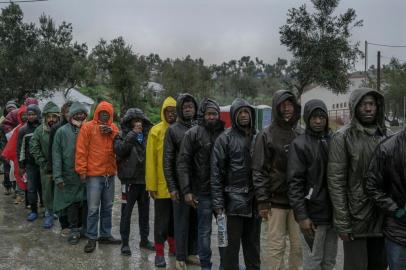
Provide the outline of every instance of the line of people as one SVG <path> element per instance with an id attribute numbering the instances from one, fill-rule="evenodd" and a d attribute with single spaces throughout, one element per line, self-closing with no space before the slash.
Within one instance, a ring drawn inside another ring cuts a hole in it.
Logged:
<path id="1" fill-rule="evenodd" d="M 406 188 L 405 179 L 406 141 L 405 130 L 393 136 L 384 124 L 384 97 L 374 89 L 362 88 L 353 91 L 350 98 L 351 122 L 333 134 L 329 127 L 327 106 L 320 100 L 311 100 L 305 104 L 302 117 L 301 108 L 292 91 L 280 90 L 273 95 L 272 123 L 259 132 L 255 129 L 255 110 L 246 100 L 236 98 L 230 108 L 232 127 L 226 130 L 220 118 L 220 107 L 214 100 L 204 98 L 199 105 L 190 94 L 179 94 L 176 100 L 171 97 L 165 98 L 161 110 L 161 122 L 154 126 L 141 109 L 129 108 L 120 121 L 120 130 L 113 122 L 113 106 L 107 102 L 102 102 L 97 106 L 92 120 L 86 122 L 87 112 L 80 102 L 67 103 L 61 110 L 51 102 L 46 104 L 42 113 L 36 104 L 26 104 L 17 109 L 17 104 L 10 102 L 5 107 L 10 110 L 2 124 L 5 166 L 11 165 L 10 176 L 16 180 L 15 190 L 18 198 L 25 195 L 30 211 L 27 220 L 32 222 L 38 218 L 38 199 L 46 208 L 43 228 L 52 227 L 55 214 L 59 218 L 62 232 L 69 235 L 68 242 L 74 245 L 84 236 L 88 239 L 84 252 L 94 252 L 97 244 L 121 244 L 121 255 L 131 255 L 130 239 L 131 215 L 136 202 L 138 203 L 140 240 L 139 247 L 155 252 L 155 267 L 166 267 L 164 248 L 167 242 L 169 255 L 176 256 L 176 269 L 187 269 L 187 264 L 198 264 L 203 269 L 212 269 L 212 218 L 224 214 L 227 218 L 227 247 L 218 247 L 221 259 L 220 269 L 231 270 L 241 269 L 239 255 L 242 246 L 245 268 L 249 270 L 261 269 L 260 248 L 261 222 L 267 220 L 268 269 L 335 269 L 338 237 L 344 241 L 344 270 L 383 269 L 406 269 Z M 121 240 L 112 236 L 112 210 L 116 174 L 122 183 L 122 199 L 120 227 Z M 154 199 L 154 244 L 149 239 L 149 212 L 150 198 Z M 12 129 L 6 127 L 12 111 L 18 122 Z M 5 187 L 7 192 L 14 186 L 5 178 Z M 305 130 L 298 124 L 303 116 Z M 284 258 L 286 251 L 290 258 Z"/>

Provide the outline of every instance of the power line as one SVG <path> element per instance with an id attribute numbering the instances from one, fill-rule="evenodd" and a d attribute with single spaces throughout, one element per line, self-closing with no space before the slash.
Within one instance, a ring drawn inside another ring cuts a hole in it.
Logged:
<path id="1" fill-rule="evenodd" d="M 384 47 L 399 48 L 406 48 L 406 45 L 396 45 L 380 44 L 367 42 L 368 45 L 372 45 Z"/>
<path id="2" fill-rule="evenodd" d="M 15 1 L 1 1 L 0 4 L 4 4 L 19 3 L 23 3 L 36 2 L 40 2 L 49 1 L 47 0 L 19 0 Z"/>

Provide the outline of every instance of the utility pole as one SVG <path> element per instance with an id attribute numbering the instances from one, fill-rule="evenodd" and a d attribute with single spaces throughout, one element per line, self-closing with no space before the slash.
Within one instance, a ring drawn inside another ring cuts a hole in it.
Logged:
<path id="1" fill-rule="evenodd" d="M 365 73 L 365 81 L 367 81 L 367 77 L 368 61 L 368 43 L 365 39 L 365 56 L 364 54 L 365 60 L 365 71 L 364 69 Z"/>
<path id="2" fill-rule="evenodd" d="M 377 56 L 377 90 L 380 91 L 381 89 L 381 66 L 380 62 L 381 58 L 381 53 L 382 52 L 378 51 Z"/>

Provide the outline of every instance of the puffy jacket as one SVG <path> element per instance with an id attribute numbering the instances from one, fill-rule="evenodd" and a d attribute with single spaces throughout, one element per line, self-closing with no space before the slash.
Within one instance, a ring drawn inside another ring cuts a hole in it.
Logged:
<path id="1" fill-rule="evenodd" d="M 350 97 L 349 106 L 350 104 L 351 122 L 336 132 L 331 139 L 328 166 L 328 186 L 333 206 L 334 222 L 336 229 L 339 233 L 350 233 L 357 237 L 377 236 L 381 235 L 382 216 L 377 208 L 369 198 L 365 192 L 365 185 L 364 176 L 368 168 L 373 151 L 380 142 L 387 137 L 387 131 L 384 122 L 384 98 L 380 93 L 372 89 L 367 88 L 355 89 Z M 376 97 L 377 103 L 377 128 L 368 128 L 361 125 L 356 116 L 356 107 L 365 95 L 372 95 Z"/>
<path id="2" fill-rule="evenodd" d="M 37 105 L 32 104 L 27 107 L 27 112 L 32 111 L 37 114 L 37 120 L 33 122 L 28 122 L 19 130 L 17 142 L 17 159 L 19 163 L 19 168 L 25 169 L 25 164 L 36 165 L 35 160 L 30 151 L 30 141 L 33 135 L 36 128 L 40 125 L 41 119 L 41 111 Z"/>
<path id="3" fill-rule="evenodd" d="M 95 176 L 108 176 L 115 175 L 117 169 L 115 155 L 113 149 L 113 141 L 119 132 L 117 127 L 113 122 L 113 117 L 114 113 L 112 104 L 102 100 L 95 109 L 93 120 L 83 124 L 78 135 L 76 147 L 75 168 L 76 172 L 80 175 Z M 109 134 L 102 134 L 99 127 L 103 123 L 99 121 L 99 113 L 102 111 L 106 111 L 109 113 L 110 117 L 107 124 L 112 128 L 112 132 Z"/>
<path id="4" fill-rule="evenodd" d="M 1 128 L 2 128 L 5 134 L 6 134 L 12 131 L 18 124 L 18 115 L 19 109 L 15 109 L 13 110 L 7 114 L 5 118 L 1 124 Z"/>
<path id="5" fill-rule="evenodd" d="M 189 94 L 180 94 L 177 99 L 177 122 L 170 126 L 166 132 L 165 136 L 164 145 L 164 172 L 168 187 L 169 191 L 171 192 L 180 190 L 179 185 L 179 180 L 177 174 L 177 158 L 179 153 L 181 142 L 186 131 L 196 124 L 196 115 L 191 121 L 185 121 L 182 111 L 182 107 L 184 103 L 186 98 L 191 99 L 194 103 L 197 111 L 198 106 L 194 98 Z"/>
<path id="6" fill-rule="evenodd" d="M 211 189 L 213 209 L 225 209 L 227 215 L 231 215 L 249 217 L 253 217 L 254 199 L 254 194 L 251 171 L 250 167 L 251 163 L 251 153 L 250 149 L 256 132 L 254 127 L 255 119 L 255 110 L 249 103 L 242 99 L 237 98 L 232 104 L 230 109 L 230 113 L 232 121 L 232 127 L 220 135 L 215 142 L 211 158 Z M 244 131 L 237 125 L 237 112 L 243 107 L 248 107 L 251 113 L 251 135 L 247 136 Z"/>
<path id="7" fill-rule="evenodd" d="M 289 201 L 287 193 L 288 189 L 286 171 L 287 173 L 288 151 L 290 143 L 299 135 L 303 132 L 301 128 L 296 125 L 300 117 L 301 107 L 297 102 L 295 96 L 290 91 L 284 90 L 280 90 L 275 93 L 273 97 L 272 114 L 273 118 L 270 126 L 266 127 L 257 135 L 253 153 L 253 160 L 252 164 L 254 185 L 258 202 L 261 209 L 272 207 L 290 209 Z M 295 108 L 295 113 L 290 122 L 284 121 L 279 110 L 280 104 L 287 100 L 291 100 Z"/>
<path id="8" fill-rule="evenodd" d="M 406 130 L 403 130 L 380 144 L 377 148 L 372 158 L 366 178 L 366 189 L 367 193 L 377 206 L 384 211 L 386 215 L 383 227 L 383 232 L 385 236 L 402 246 L 406 247 L 406 222 L 400 220 L 394 217 L 395 211 L 401 208 L 406 208 L 406 146 Z"/>
<path id="9" fill-rule="evenodd" d="M 328 191 L 327 182 L 328 145 L 330 136 L 327 122 L 325 131 L 319 134 L 312 131 L 309 123 L 312 112 L 318 109 L 322 109 L 328 116 L 328 111 L 326 106 L 322 100 L 311 100 L 304 106 L 304 118 L 306 125 L 306 129 L 305 134 L 300 135 L 294 139 L 289 148 L 287 172 L 287 179 L 289 188 L 288 193 L 290 205 L 294 211 L 296 220 L 301 221 L 309 218 L 317 225 L 326 225 L 332 223 L 332 206 Z"/>
<path id="10" fill-rule="evenodd" d="M 121 122 L 121 131 L 114 141 L 114 150 L 116 154 L 118 162 L 118 176 L 123 184 L 145 184 L 145 151 L 148 133 L 153 124 L 150 121 L 140 109 L 136 108 L 130 108 L 126 113 Z M 131 121 L 136 118 L 143 120 L 143 142 L 138 141 L 136 133 L 132 130 Z"/>
<path id="11" fill-rule="evenodd" d="M 203 119 L 207 106 L 215 107 L 219 114 L 221 110 L 215 101 L 208 99 L 204 99 L 199 107 L 198 116 L 201 120 L 198 125 L 193 127 L 186 132 L 183 138 L 180 148 L 177 164 L 177 173 L 182 194 L 186 194 L 190 193 L 197 194 L 211 195 L 210 172 L 210 158 L 214 143 L 217 138 L 224 130 L 224 121 L 218 120 L 216 125 L 213 127 L 208 126 Z"/>
<path id="12" fill-rule="evenodd" d="M 163 151 L 164 139 L 167 128 L 169 127 L 169 123 L 165 119 L 164 112 L 167 107 L 176 107 L 176 101 L 171 97 L 169 97 L 164 100 L 161 110 L 161 122 L 151 128 L 148 136 L 146 152 L 146 191 L 152 191 L 157 192 L 157 198 L 160 199 L 166 198 L 170 198 L 170 196 L 164 174 L 163 169 L 163 161 L 164 153 Z"/>

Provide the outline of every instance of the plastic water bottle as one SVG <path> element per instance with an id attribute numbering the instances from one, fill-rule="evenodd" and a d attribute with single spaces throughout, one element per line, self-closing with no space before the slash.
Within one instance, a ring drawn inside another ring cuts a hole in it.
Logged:
<path id="1" fill-rule="evenodd" d="M 225 214 L 223 213 L 219 215 L 218 215 L 217 219 L 218 231 L 218 246 L 221 247 L 226 247 L 228 246 L 227 227 L 227 218 Z"/>

